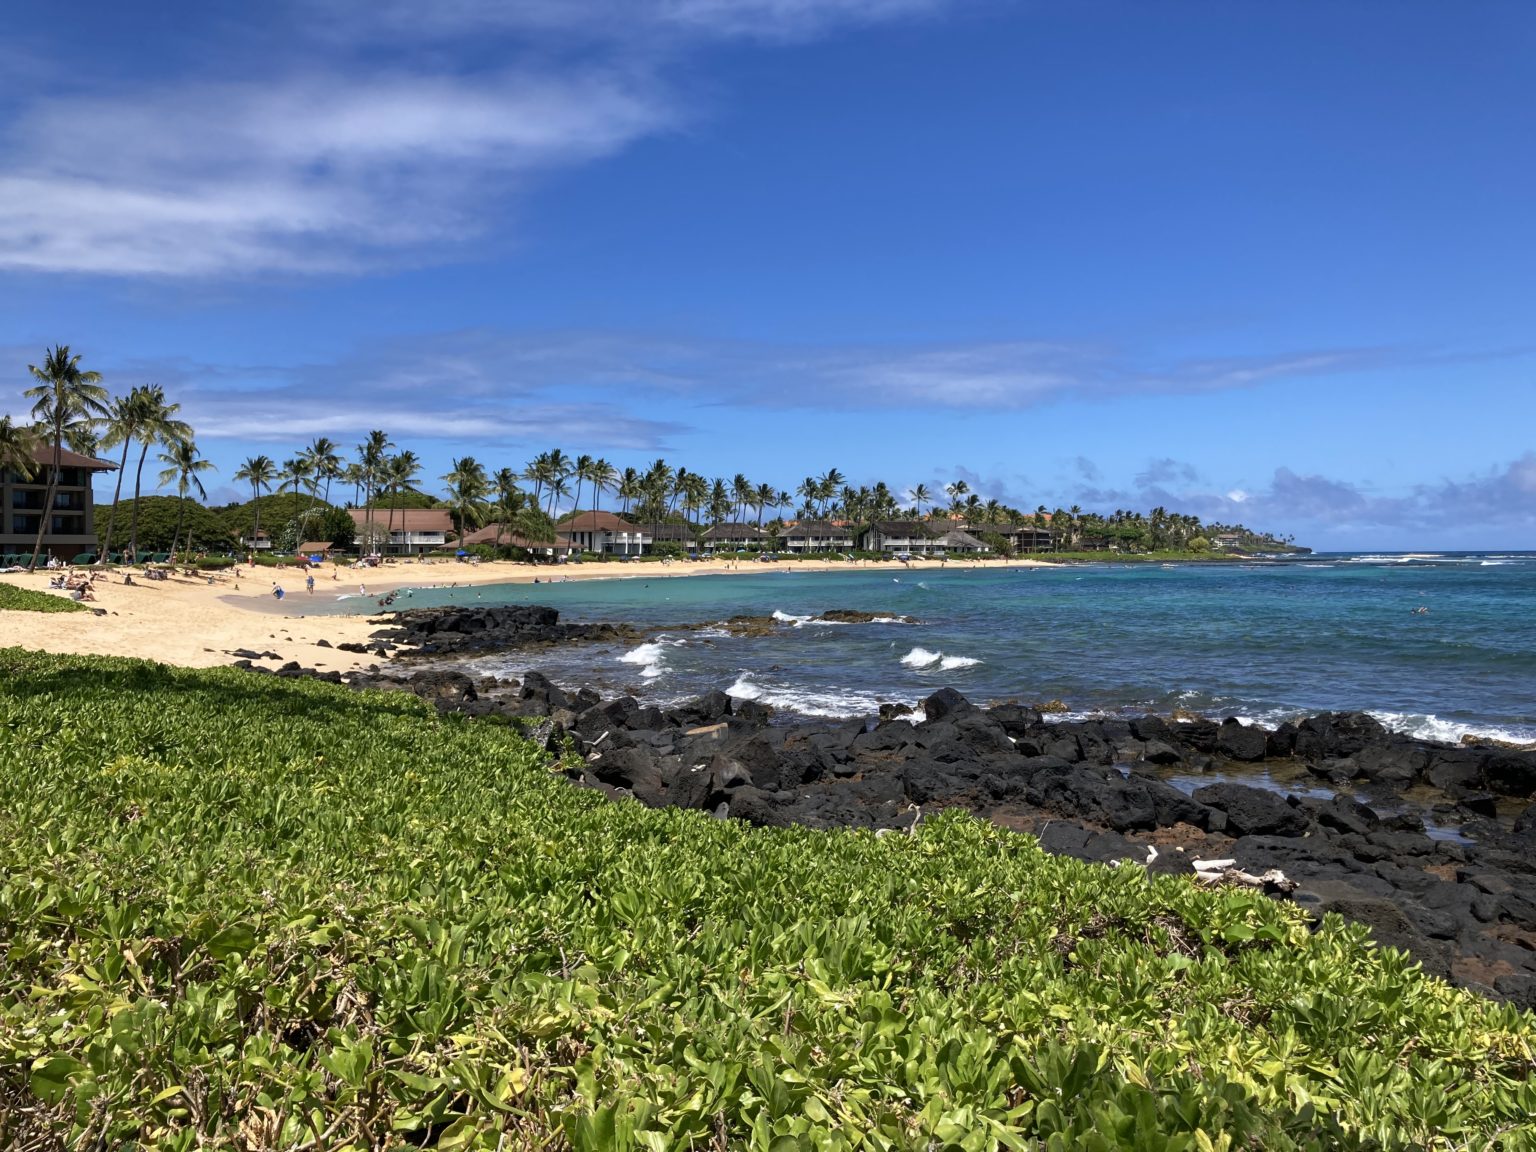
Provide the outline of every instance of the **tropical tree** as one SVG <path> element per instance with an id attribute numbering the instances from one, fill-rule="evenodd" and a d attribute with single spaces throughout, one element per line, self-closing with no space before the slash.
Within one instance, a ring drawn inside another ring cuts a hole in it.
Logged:
<path id="1" fill-rule="evenodd" d="M 502 467 L 491 477 L 495 498 L 496 526 L 495 544 L 500 547 L 502 535 L 514 517 L 527 501 L 527 495 L 518 486 L 519 474 L 510 468 Z"/>
<path id="2" fill-rule="evenodd" d="M 755 494 L 755 488 L 744 474 L 737 473 L 731 482 L 730 491 L 735 511 L 735 520 L 739 522 L 744 520 L 746 508 L 752 505 Z"/>
<path id="3" fill-rule="evenodd" d="M 299 491 L 310 475 L 310 468 L 302 456 L 297 456 L 284 462 L 279 473 L 279 490 L 291 484 L 293 489 L 293 519 L 296 523 L 299 518 Z"/>
<path id="4" fill-rule="evenodd" d="M 172 554 L 174 555 L 184 519 L 186 502 L 191 491 L 195 490 L 199 498 L 206 499 L 206 491 L 198 474 L 215 469 L 210 461 L 201 458 L 195 443 L 189 439 L 178 439 L 171 443 L 167 451 L 159 455 L 160 461 L 168 466 L 158 475 L 158 485 L 163 486 L 175 480 L 181 503 L 175 532 L 172 539 Z M 190 535 L 188 545 L 190 551 Z"/>
<path id="5" fill-rule="evenodd" d="M 484 467 L 472 457 L 453 459 L 450 472 L 441 477 L 447 486 L 447 495 L 449 507 L 461 536 L 483 523 L 486 497 L 489 493 L 489 486 Z"/>
<path id="6" fill-rule="evenodd" d="M 99 383 L 101 377 L 98 372 L 80 369 L 80 354 L 72 355 L 68 346 L 59 345 L 48 350 L 41 366 L 29 365 L 29 372 L 39 382 L 23 394 L 33 402 L 32 417 L 50 435 L 53 452 L 37 534 L 28 570 L 35 570 L 45 534 L 52 523 L 52 513 L 62 467 L 60 461 L 68 426 L 78 423 L 92 423 L 106 415 L 107 392 Z"/>
<path id="7" fill-rule="evenodd" d="M 416 454 L 409 450 L 404 450 L 394 456 L 388 458 L 381 469 L 381 480 L 383 488 L 393 496 L 387 524 L 388 533 L 392 537 L 394 516 L 398 508 L 400 495 L 406 490 L 414 486 L 420 475 L 420 462 Z"/>
<path id="8" fill-rule="evenodd" d="M 616 494 L 623 502 L 621 515 L 627 516 L 631 503 L 640 500 L 643 495 L 642 476 L 632 467 L 627 467 L 618 479 L 615 490 Z"/>
<path id="9" fill-rule="evenodd" d="M 589 479 L 593 486 L 594 496 L 594 512 L 600 511 L 601 496 L 604 491 L 614 489 L 618 481 L 618 474 L 613 465 L 604 459 L 600 458 L 594 461 L 589 471 Z"/>
<path id="10" fill-rule="evenodd" d="M 932 495 L 926 484 L 919 483 L 912 490 L 910 495 L 914 505 L 921 514 L 924 505 L 930 504 L 932 500 Z"/>
<path id="11" fill-rule="evenodd" d="M 193 431 L 190 425 L 179 418 L 180 404 L 167 403 L 162 386 L 157 384 L 145 385 L 144 408 L 137 434 L 141 451 L 136 470 L 133 502 L 130 519 L 129 555 L 136 559 L 138 552 L 138 520 L 141 495 L 143 470 L 149 450 L 156 445 L 168 446 L 177 441 L 192 438 Z"/>
<path id="12" fill-rule="evenodd" d="M 757 526 L 761 529 L 764 507 L 774 506 L 776 493 L 772 485 L 764 483 L 757 486 L 753 494 L 752 501 L 757 510 Z"/>
<path id="13" fill-rule="evenodd" d="M 383 430 L 372 430 L 364 442 L 356 446 L 357 464 L 363 492 L 364 524 L 371 527 L 373 519 L 374 493 L 380 481 L 389 450 L 395 446 Z M 368 542 L 372 543 L 374 536 L 371 530 L 367 533 Z"/>
<path id="14" fill-rule="evenodd" d="M 262 489 L 271 487 L 277 476 L 276 463 L 270 458 L 263 454 L 247 458 L 232 478 L 237 482 L 249 483 L 252 487 L 254 522 L 251 539 L 253 549 L 260 532 L 260 500 Z"/>
<path id="15" fill-rule="evenodd" d="M 320 486 L 324 486 L 324 502 L 329 504 L 329 488 L 331 481 L 341 473 L 341 461 L 339 453 L 339 445 L 324 436 L 315 439 L 308 448 L 303 451 L 302 458 L 310 470 L 314 498 L 320 499 Z"/>
<path id="16" fill-rule="evenodd" d="M 0 476 L 9 471 L 16 473 L 23 480 L 29 480 L 34 473 L 36 465 L 35 455 L 38 449 L 39 439 L 35 429 L 29 425 L 14 424 L 9 416 L 0 416 Z"/>
<path id="17" fill-rule="evenodd" d="M 584 483 L 590 479 L 593 467 L 596 462 L 594 457 L 586 454 L 579 455 L 571 467 L 569 473 L 576 483 L 573 511 L 580 511 L 581 491 Z"/>
<path id="18" fill-rule="evenodd" d="M 733 503 L 733 491 L 722 478 L 716 478 L 710 486 L 707 501 L 712 526 L 717 526 L 731 514 Z"/>
<path id="19" fill-rule="evenodd" d="M 109 511 L 106 530 L 98 557 L 98 563 L 102 563 L 109 552 L 130 448 L 136 439 L 142 423 L 150 416 L 154 400 L 152 391 L 147 386 L 135 386 L 128 394 L 114 398 L 108 413 L 102 443 L 103 448 L 111 448 L 121 443 L 122 451 L 118 469 L 112 505 Z"/>

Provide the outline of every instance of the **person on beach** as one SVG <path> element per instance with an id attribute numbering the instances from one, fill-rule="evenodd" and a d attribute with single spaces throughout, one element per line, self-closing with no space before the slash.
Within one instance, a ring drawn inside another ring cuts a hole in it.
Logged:
<path id="1" fill-rule="evenodd" d="M 314 591 L 315 582 L 313 574 L 311 573 L 306 576 L 306 589 L 308 594 L 312 595 Z"/>
<path id="2" fill-rule="evenodd" d="M 273 598 L 279 601 L 283 599 L 285 594 L 283 588 L 279 585 L 274 583 L 272 591 Z"/>

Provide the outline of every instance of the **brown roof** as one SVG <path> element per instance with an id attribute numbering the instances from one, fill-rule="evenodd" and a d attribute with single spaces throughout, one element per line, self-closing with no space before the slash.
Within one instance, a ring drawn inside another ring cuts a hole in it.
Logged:
<path id="1" fill-rule="evenodd" d="M 76 453 L 66 449 L 56 449 L 50 445 L 34 452 L 33 458 L 36 463 L 42 465 L 60 464 L 64 467 L 81 467 L 96 470 L 117 470 L 117 464 Z"/>
<path id="2" fill-rule="evenodd" d="M 559 523 L 556 528 L 562 532 L 584 532 L 605 531 L 611 533 L 636 533 L 641 530 L 635 525 L 610 512 L 602 511 L 590 511 L 579 513 Z"/>
<path id="3" fill-rule="evenodd" d="M 395 531 L 414 532 L 447 532 L 452 530 L 452 520 L 449 510 L 440 508 L 426 509 L 398 509 L 391 512 L 388 508 L 376 508 L 372 509 L 372 519 L 375 524 L 384 525 Z M 347 509 L 348 513 L 358 527 L 362 527 L 368 516 L 366 509 Z"/>
<path id="4" fill-rule="evenodd" d="M 499 525 L 494 522 L 463 536 L 459 542 L 461 546 L 484 543 L 493 544 L 497 543 L 497 532 Z M 523 548 L 550 547 L 554 542 L 550 540 L 531 541 L 520 535 L 503 528 L 501 532 L 501 543 Z"/>
<path id="5" fill-rule="evenodd" d="M 301 544 L 298 550 L 299 553 L 326 552 L 333 550 L 334 544 L 329 541 L 312 541 Z"/>

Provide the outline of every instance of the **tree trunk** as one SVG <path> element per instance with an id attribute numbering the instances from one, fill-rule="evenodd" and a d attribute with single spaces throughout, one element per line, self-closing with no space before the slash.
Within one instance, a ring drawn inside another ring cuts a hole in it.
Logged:
<path id="1" fill-rule="evenodd" d="M 253 557 L 256 553 L 259 536 L 259 523 L 260 510 L 259 506 L 260 490 L 259 485 L 253 483 L 253 511 L 254 521 L 250 544 L 250 552 Z"/>
<path id="2" fill-rule="evenodd" d="M 133 506 L 131 513 L 130 540 L 130 551 L 135 562 L 138 558 L 137 539 L 137 527 L 143 467 L 146 459 L 150 442 L 144 441 L 142 447 L 140 460 L 137 467 Z"/>
<path id="3" fill-rule="evenodd" d="M 38 531 L 28 569 L 29 573 L 35 570 L 45 534 L 51 525 L 53 501 L 56 495 L 61 467 L 62 439 L 62 421 L 56 421 L 54 429 L 54 452 L 55 458 L 45 492 L 44 506 L 40 518 Z"/>
<path id="4" fill-rule="evenodd" d="M 109 514 L 107 529 L 101 548 L 98 554 L 97 563 L 101 564 L 111 551 L 111 543 L 117 509 L 120 497 L 127 456 L 133 438 L 130 434 L 124 441 L 123 451 L 114 493 L 113 506 Z"/>
<path id="5" fill-rule="evenodd" d="M 178 509 L 178 517 L 176 529 L 173 535 L 171 554 L 171 563 L 175 563 L 177 552 L 177 546 L 185 516 L 186 504 L 186 496 L 179 493 L 181 502 Z"/>

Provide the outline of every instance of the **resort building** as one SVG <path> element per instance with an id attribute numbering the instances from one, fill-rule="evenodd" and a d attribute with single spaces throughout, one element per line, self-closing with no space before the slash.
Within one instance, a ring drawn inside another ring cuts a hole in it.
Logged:
<path id="1" fill-rule="evenodd" d="M 891 554 L 926 554 L 936 534 L 926 522 L 917 520 L 875 522 L 865 536 L 864 550 Z"/>
<path id="2" fill-rule="evenodd" d="M 911 520 L 876 522 L 865 535 L 865 549 L 892 555 L 925 555 L 988 552 L 991 548 L 976 537 L 946 521 L 929 522 Z"/>
<path id="3" fill-rule="evenodd" d="M 1213 537 L 1211 542 L 1214 547 L 1229 550 L 1241 549 L 1242 539 L 1238 533 L 1221 533 Z"/>
<path id="4" fill-rule="evenodd" d="M 973 533 L 978 532 L 994 533 L 1003 537 L 1011 545 L 1015 552 L 1023 553 L 1048 551 L 1056 548 L 1056 538 L 1051 528 L 1025 523 L 990 526 L 978 524 L 967 524 L 967 529 Z"/>
<path id="5" fill-rule="evenodd" d="M 459 541 L 459 545 L 466 548 L 476 545 L 509 546 L 547 555 L 552 554 L 556 543 L 553 539 L 531 540 L 515 532 L 510 528 L 498 522 L 493 522 L 463 536 Z"/>
<path id="6" fill-rule="evenodd" d="M 454 528 L 448 509 L 391 509 L 378 507 L 371 509 L 347 509 L 357 528 L 360 550 L 368 552 L 363 535 L 364 527 L 370 518 L 376 529 L 383 529 L 388 532 L 387 543 L 383 544 L 382 551 L 387 554 L 420 554 L 445 547 Z"/>
<path id="7" fill-rule="evenodd" d="M 266 531 L 262 530 L 240 537 L 239 542 L 242 549 L 248 552 L 259 552 L 270 551 L 273 547 L 272 539 Z"/>
<path id="8" fill-rule="evenodd" d="M 721 523 L 713 526 L 704 533 L 702 538 L 706 549 L 713 551 L 739 551 L 759 546 L 768 538 L 768 533 L 756 525 L 748 523 Z"/>
<path id="9" fill-rule="evenodd" d="M 31 556 L 39 527 L 44 518 L 47 489 L 53 470 L 58 469 L 58 486 L 46 522 L 39 564 L 51 556 L 67 562 L 87 553 L 94 555 L 99 547 L 95 524 L 92 485 L 95 474 L 115 470 L 118 465 L 73 452 L 46 447 L 36 452 L 34 474 L 28 479 L 13 471 L 0 472 L 0 556 Z"/>
<path id="10" fill-rule="evenodd" d="M 856 547 L 852 526 L 845 523 L 820 520 L 809 520 L 797 522 L 787 522 L 780 534 L 783 549 L 792 553 L 851 551 Z"/>
<path id="11" fill-rule="evenodd" d="M 646 537 L 651 544 L 676 544 L 688 551 L 696 551 L 698 544 L 698 537 L 693 527 L 687 524 L 673 521 L 652 525 Z"/>
<path id="12" fill-rule="evenodd" d="M 610 512 L 581 512 L 557 525 L 557 549 L 566 552 L 586 552 L 614 555 L 642 555 L 652 540 L 650 533 Z"/>

